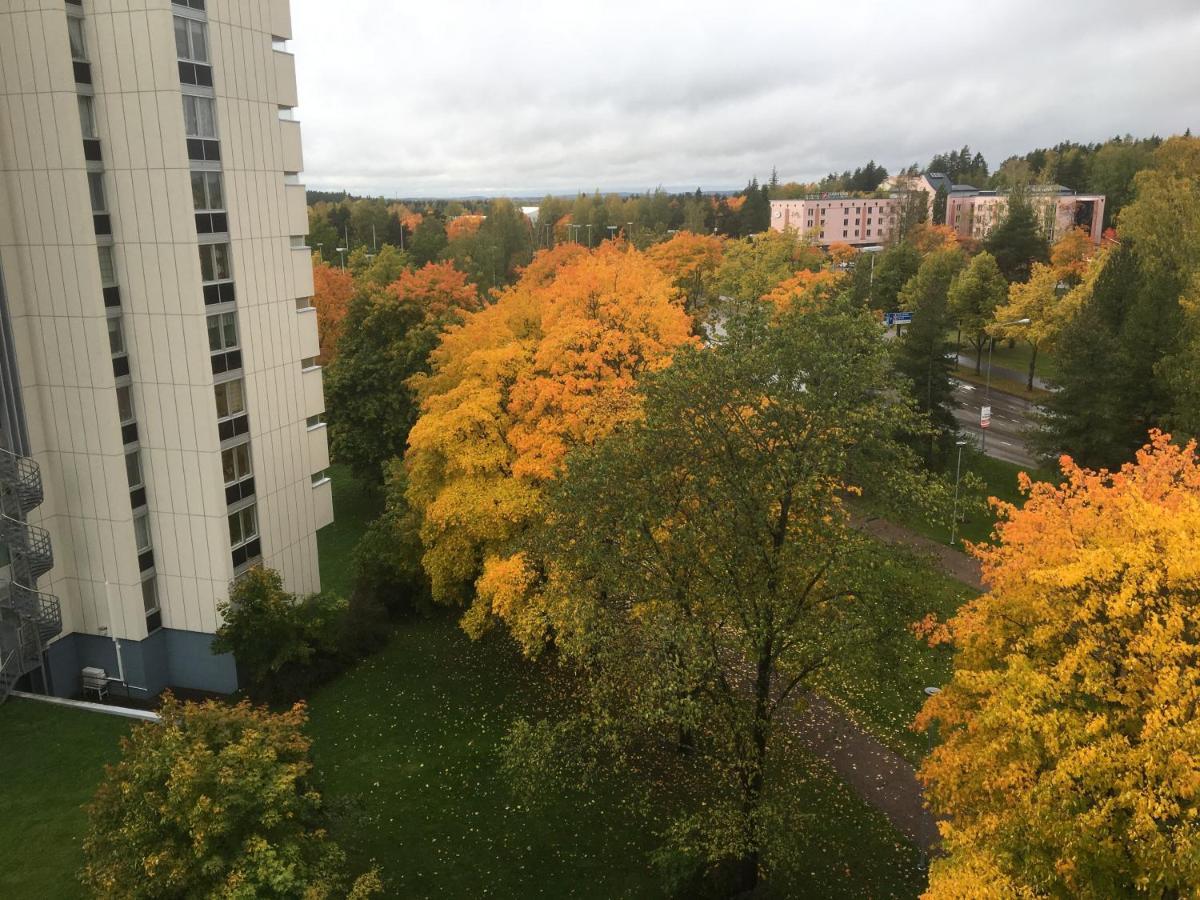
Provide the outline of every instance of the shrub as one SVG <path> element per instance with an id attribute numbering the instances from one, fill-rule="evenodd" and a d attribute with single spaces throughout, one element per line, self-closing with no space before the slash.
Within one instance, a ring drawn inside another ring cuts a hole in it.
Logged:
<path id="1" fill-rule="evenodd" d="M 278 714 L 243 702 L 233 707 L 216 703 L 182 704 L 167 693 L 161 710 L 162 724 L 138 724 L 122 742 L 122 759 L 106 768 L 105 776 L 88 810 L 89 827 L 84 841 L 85 865 L 80 878 L 94 896 L 108 898 L 302 898 L 313 900 L 335 896 L 368 897 L 382 888 L 374 870 L 348 884 L 343 850 L 328 837 L 323 800 L 311 781 L 310 743 L 302 730 L 307 718 L 303 704 Z"/>
<path id="2" fill-rule="evenodd" d="M 213 643 L 214 652 L 232 652 L 237 662 L 241 684 L 252 697 L 272 703 L 289 702 L 304 696 L 313 688 L 341 672 L 347 664 L 364 655 L 346 641 L 348 624 L 354 613 L 344 599 L 331 594 L 316 594 L 302 600 L 284 589 L 278 571 L 256 566 L 232 584 L 229 601 L 219 607 L 224 620 Z"/>

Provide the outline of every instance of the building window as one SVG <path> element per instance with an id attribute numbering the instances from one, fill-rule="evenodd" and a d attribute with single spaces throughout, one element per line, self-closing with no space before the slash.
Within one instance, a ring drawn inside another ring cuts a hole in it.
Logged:
<path id="1" fill-rule="evenodd" d="M 203 244 L 199 246 L 199 255 L 203 282 L 227 281 L 231 279 L 229 256 L 229 245 L 224 243 L 216 244 Z"/>
<path id="2" fill-rule="evenodd" d="M 106 202 L 103 184 L 103 177 L 101 173 L 97 172 L 87 172 L 92 210 L 95 213 L 101 213 L 107 211 Z"/>
<path id="3" fill-rule="evenodd" d="M 147 615 L 160 609 L 155 580 L 153 576 L 141 582 L 144 610 Z"/>
<path id="4" fill-rule="evenodd" d="M 302 371 L 319 368 L 316 357 L 311 357 L 307 358 L 303 358 L 300 363 Z"/>
<path id="5" fill-rule="evenodd" d="M 116 388 L 118 403 L 119 418 L 121 423 L 125 424 L 133 421 L 135 417 L 132 400 L 132 390 L 130 385 L 121 385 Z"/>
<path id="6" fill-rule="evenodd" d="M 202 22 L 178 16 L 174 16 L 174 28 L 178 59 L 195 62 L 208 63 L 206 24 Z"/>
<path id="7" fill-rule="evenodd" d="M 97 139 L 97 135 L 94 102 L 92 97 L 81 93 L 77 98 L 83 139 Z"/>
<path id="8" fill-rule="evenodd" d="M 218 352 L 238 348 L 238 340 L 236 315 L 233 311 L 207 316 L 208 333 L 211 352 Z"/>
<path id="9" fill-rule="evenodd" d="M 142 513 L 134 516 L 133 519 L 135 538 L 138 553 L 140 554 L 150 549 L 152 545 L 149 524 L 148 514 Z"/>
<path id="10" fill-rule="evenodd" d="M 290 235 L 290 243 L 291 249 L 308 249 L 307 242 L 307 235 Z"/>
<path id="11" fill-rule="evenodd" d="M 222 466 L 224 481 L 226 485 L 235 483 L 252 475 L 252 466 L 250 450 L 250 444 L 246 442 L 222 451 Z"/>
<path id="12" fill-rule="evenodd" d="M 314 309 L 313 301 L 312 297 L 304 297 L 296 299 L 295 303 L 297 311 L 301 311 L 310 309 Z"/>
<path id="13" fill-rule="evenodd" d="M 206 210 L 224 210 L 223 189 L 222 177 L 220 172 L 191 172 L 191 178 L 194 207 L 197 211 Z"/>
<path id="14" fill-rule="evenodd" d="M 320 426 L 325 423 L 325 418 L 324 413 L 320 413 L 306 418 L 306 425 L 309 430 Z"/>
<path id="15" fill-rule="evenodd" d="M 129 487 L 131 491 L 144 485 L 142 470 L 140 463 L 140 451 L 135 449 L 129 452 L 125 455 L 126 470 Z"/>
<path id="16" fill-rule="evenodd" d="M 99 245 L 97 246 L 102 285 L 107 286 L 111 286 L 117 283 L 115 272 L 115 266 L 112 247 L 108 245 Z"/>
<path id="17" fill-rule="evenodd" d="M 220 383 L 214 386 L 214 390 L 216 401 L 218 420 L 227 419 L 245 412 L 243 383 L 241 379 L 236 379 Z"/>
<path id="18" fill-rule="evenodd" d="M 88 61 L 84 28 L 84 21 L 80 16 L 67 15 L 67 27 L 71 53 L 73 61 Z"/>
<path id="19" fill-rule="evenodd" d="M 256 505 L 252 504 L 244 508 L 228 515 L 231 546 L 235 548 L 242 546 L 257 537 Z"/>
<path id="20" fill-rule="evenodd" d="M 212 98 L 187 95 L 182 96 L 186 133 L 188 137 L 197 138 L 216 138 L 215 111 L 215 105 Z"/>
<path id="21" fill-rule="evenodd" d="M 311 483 L 314 487 L 324 482 L 330 480 L 326 469 L 311 474 Z"/>
<path id="22" fill-rule="evenodd" d="M 107 320 L 108 332 L 111 354 L 115 356 L 126 353 L 125 343 L 123 334 L 122 319 L 118 316 L 110 316 Z"/>
<path id="23" fill-rule="evenodd" d="M 843 238 L 844 238 L 848 237 L 848 233 L 847 230 L 843 230 Z"/>

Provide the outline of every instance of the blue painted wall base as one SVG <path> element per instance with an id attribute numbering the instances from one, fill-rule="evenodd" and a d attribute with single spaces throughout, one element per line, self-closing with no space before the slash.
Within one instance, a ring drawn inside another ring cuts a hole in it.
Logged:
<path id="1" fill-rule="evenodd" d="M 213 654 L 211 650 L 212 634 L 161 628 L 142 641 L 120 640 L 125 679 L 131 698 L 151 699 L 167 687 L 182 688 L 229 694 L 237 689 L 236 666 L 232 654 Z M 111 679 L 118 676 L 117 652 L 113 639 L 104 636 L 71 633 L 52 643 L 47 650 L 51 693 L 67 697 L 79 696 L 81 689 L 81 668 L 88 666 L 103 668 Z"/>

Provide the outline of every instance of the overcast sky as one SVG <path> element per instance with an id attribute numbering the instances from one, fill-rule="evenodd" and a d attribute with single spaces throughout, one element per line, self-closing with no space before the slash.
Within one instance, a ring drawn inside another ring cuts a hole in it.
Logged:
<path id="1" fill-rule="evenodd" d="M 621 190 L 741 187 L 754 173 L 764 180 L 775 165 L 784 180 L 809 180 L 874 159 L 891 170 L 968 142 L 995 166 L 1008 155 L 1067 139 L 1091 141 L 1121 133 L 1165 135 L 1200 128 L 1200 0 L 840 0 L 833 2 L 606 0 L 401 0 L 291 0 L 308 187 L 407 197 Z"/>

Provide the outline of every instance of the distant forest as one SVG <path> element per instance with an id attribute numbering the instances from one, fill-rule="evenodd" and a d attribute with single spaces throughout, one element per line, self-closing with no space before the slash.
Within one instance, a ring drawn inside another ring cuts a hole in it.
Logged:
<path id="1" fill-rule="evenodd" d="M 782 182 L 774 170 L 763 183 L 753 176 L 740 192 L 702 191 L 671 193 L 660 188 L 639 194 L 593 192 L 569 196 L 545 196 L 538 205 L 536 223 L 531 229 L 514 201 L 509 199 L 414 199 L 358 197 L 344 192 L 309 191 L 310 243 L 326 261 L 335 262 L 358 249 L 371 254 L 386 244 L 401 250 L 418 263 L 460 253 L 459 264 L 481 284 L 503 282 L 512 262 L 534 249 L 567 239 L 594 244 L 618 233 L 642 246 L 659 241 L 680 230 L 740 237 L 768 229 L 770 222 L 770 200 L 795 198 L 818 192 L 875 193 L 891 173 L 871 159 L 863 165 L 808 183 Z M 1105 227 L 1109 227 L 1132 196 L 1134 175 L 1149 164 L 1161 137 L 1136 138 L 1127 135 L 1088 145 L 1069 141 L 1006 159 L 993 169 L 982 154 L 966 146 L 934 155 L 925 166 L 913 162 L 902 173 L 938 172 L 981 189 L 1006 189 L 1015 185 L 1056 183 L 1080 192 L 1106 195 Z"/>

